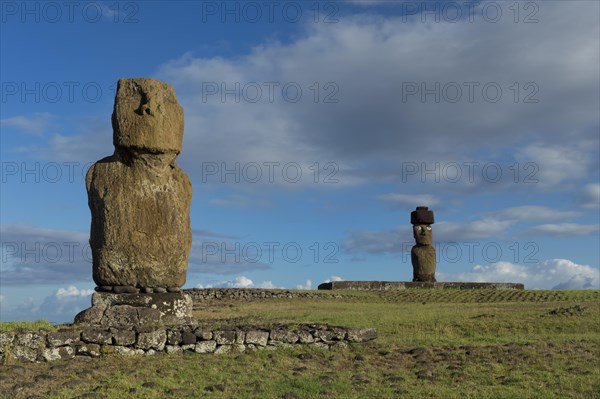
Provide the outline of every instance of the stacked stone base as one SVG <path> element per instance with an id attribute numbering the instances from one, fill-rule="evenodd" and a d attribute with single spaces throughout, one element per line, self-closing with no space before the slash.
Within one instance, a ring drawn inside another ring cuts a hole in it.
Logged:
<path id="1" fill-rule="evenodd" d="M 463 282 L 413 282 L 391 281 L 337 281 L 333 282 L 323 283 L 318 286 L 318 290 L 393 290 L 416 289 L 499 289 L 524 290 L 524 285 L 520 283 L 485 283 Z"/>
<path id="2" fill-rule="evenodd" d="M 117 327 L 122 326 L 142 326 L 173 325 L 190 323 L 192 319 L 193 302 L 190 296 L 181 292 L 165 293 L 133 293 L 96 292 L 92 296 L 92 307 L 80 312 L 75 318 L 75 323 L 82 323 L 96 325 Z"/>
<path id="3" fill-rule="evenodd" d="M 262 350 L 274 350 L 278 348 L 300 345 L 324 349 L 346 348 L 350 343 L 366 342 L 377 338 L 377 330 L 370 328 L 363 329 L 309 324 L 297 325 L 279 325 L 272 327 L 236 327 L 213 329 L 195 325 L 187 325 L 163 327 L 107 328 L 84 326 L 75 326 L 62 329 L 56 332 L 34 331 L 0 332 L 0 359 L 13 359 L 23 361 L 51 361 L 81 357 L 99 357 L 107 355 L 120 355 L 125 356 L 166 354 L 188 352 L 216 354 Z"/>

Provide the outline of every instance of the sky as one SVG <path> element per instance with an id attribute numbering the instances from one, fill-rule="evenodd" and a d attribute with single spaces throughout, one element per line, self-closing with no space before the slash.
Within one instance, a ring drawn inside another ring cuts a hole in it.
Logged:
<path id="1" fill-rule="evenodd" d="M 529 289 L 599 289 L 600 161 L 600 3 L 593 1 L 273 1 L 146 1 L 40 2 L 0 1 L 0 148 L 1 166 L 0 219 L 0 320 L 71 321 L 77 312 L 89 306 L 95 284 L 91 278 L 90 219 L 84 176 L 91 163 L 113 153 L 110 117 L 118 78 L 151 77 L 172 84 L 185 113 L 184 144 L 176 163 L 190 176 L 193 187 L 191 214 L 193 241 L 185 287 L 245 287 L 312 289 L 330 280 L 412 280 L 410 250 L 414 242 L 409 214 L 417 206 L 428 206 L 436 213 L 433 229 L 438 281 L 522 282 Z"/>

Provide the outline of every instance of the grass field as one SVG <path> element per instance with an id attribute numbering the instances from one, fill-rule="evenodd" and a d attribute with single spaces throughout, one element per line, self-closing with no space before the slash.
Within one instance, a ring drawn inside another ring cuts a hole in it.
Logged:
<path id="1" fill-rule="evenodd" d="M 0 366 L 0 397 L 7 398 L 371 398 L 600 398 L 600 291 L 416 290 L 382 292 L 331 292 L 332 298 L 306 299 L 274 299 L 249 302 L 217 301 L 197 304 L 195 315 L 211 325 L 293 322 L 314 322 L 357 327 L 376 327 L 380 336 L 376 341 L 355 345 L 345 350 L 331 351 L 301 347 L 251 353 L 216 355 L 191 354 L 132 358 L 115 357 L 34 364 L 9 364 Z M 0 328 L 15 328 L 9 324 Z"/>

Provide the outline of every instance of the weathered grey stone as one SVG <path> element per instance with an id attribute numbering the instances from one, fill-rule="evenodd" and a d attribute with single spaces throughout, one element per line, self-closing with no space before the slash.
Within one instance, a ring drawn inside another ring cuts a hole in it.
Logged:
<path id="1" fill-rule="evenodd" d="M 235 333 L 235 344 L 242 345 L 244 344 L 245 340 L 245 332 L 241 330 L 236 330 Z"/>
<path id="2" fill-rule="evenodd" d="M 297 334 L 291 331 L 286 330 L 282 329 L 275 329 L 270 332 L 270 339 L 274 341 L 285 343 L 293 344 L 297 342 L 299 338 Z"/>
<path id="3" fill-rule="evenodd" d="M 232 350 L 233 345 L 219 345 L 214 352 L 216 354 L 223 354 L 231 352 Z"/>
<path id="4" fill-rule="evenodd" d="M 138 324 L 141 326 L 145 326 L 149 325 L 153 326 L 162 324 L 162 323 L 166 322 L 166 318 L 158 309 L 152 308 L 144 308 L 140 307 L 136 308 L 138 317 Z"/>
<path id="5" fill-rule="evenodd" d="M 167 333 L 167 344 L 172 345 L 178 345 L 182 343 L 182 334 L 180 330 L 168 330 Z"/>
<path id="6" fill-rule="evenodd" d="M 70 330 L 62 330 L 64 331 L 50 332 L 47 335 L 47 342 L 51 347 L 55 347 L 69 345 L 80 340 L 82 334 L 78 331 Z"/>
<path id="7" fill-rule="evenodd" d="M 77 314 L 74 319 L 74 323 L 87 324 L 97 324 L 95 325 L 101 324 L 102 318 L 103 318 L 106 307 L 97 306 L 93 306 L 84 310 Z"/>
<path id="8" fill-rule="evenodd" d="M 159 329 L 151 331 L 143 332 L 138 332 L 135 347 L 143 350 L 154 349 L 159 351 L 163 351 L 167 338 L 165 329 Z"/>
<path id="9" fill-rule="evenodd" d="M 99 357 L 101 354 L 101 349 L 100 345 L 96 344 L 89 344 L 84 343 L 76 345 L 76 355 L 88 356 L 93 357 Z"/>
<path id="10" fill-rule="evenodd" d="M 182 353 L 183 351 L 183 350 L 180 346 L 176 345 L 166 345 L 165 348 L 166 353 L 169 354 Z"/>
<path id="11" fill-rule="evenodd" d="M 148 349 L 145 353 L 146 356 L 152 356 L 156 354 L 157 352 L 153 349 Z"/>
<path id="12" fill-rule="evenodd" d="M 195 344 L 197 339 L 196 335 L 194 333 L 186 331 L 185 330 L 182 334 L 182 343 L 187 345 L 190 344 Z"/>
<path id="13" fill-rule="evenodd" d="M 43 347 L 45 339 L 45 334 L 38 332 L 33 332 L 30 331 L 17 334 L 15 341 L 16 345 L 22 346 L 33 349 L 38 349 Z"/>
<path id="14" fill-rule="evenodd" d="M 212 331 L 203 329 L 199 327 L 194 330 L 194 334 L 201 340 L 211 340 L 213 339 L 213 335 Z"/>
<path id="15" fill-rule="evenodd" d="M 45 349 L 42 353 L 42 358 L 46 361 L 52 361 L 71 358 L 74 357 L 75 352 L 73 348 L 68 346 L 63 347 L 49 348 Z"/>
<path id="16" fill-rule="evenodd" d="M 112 292 L 95 292 L 92 296 L 92 307 L 80 313 L 76 318 L 76 322 L 85 322 L 107 326 L 137 326 L 166 324 L 171 325 L 189 322 L 192 318 L 193 302 L 189 294 L 179 293 L 158 293 L 148 294 L 144 293 L 130 294 L 119 294 Z M 93 317 L 83 317 L 86 313 L 93 314 Z"/>
<path id="17" fill-rule="evenodd" d="M 181 287 L 185 281 L 189 253 L 191 246 L 191 231 L 189 214 L 192 190 L 189 178 L 176 164 L 175 160 L 181 149 L 183 129 L 183 112 L 170 85 L 151 79 L 121 79 L 118 84 L 112 119 L 114 154 L 95 163 L 89 170 L 86 177 L 88 201 L 92 216 L 90 243 L 92 251 L 94 280 L 98 286 L 169 287 Z"/>
<path id="18" fill-rule="evenodd" d="M 11 349 L 10 353 L 12 358 L 19 360 L 36 361 L 38 357 L 41 353 L 41 348 L 34 348 L 18 345 L 14 345 Z"/>
<path id="19" fill-rule="evenodd" d="M 376 339 L 377 337 L 377 333 L 376 329 L 372 328 L 367 328 L 361 329 L 358 328 L 354 329 L 348 329 L 347 333 L 347 337 L 348 341 L 353 342 L 364 342 Z"/>
<path id="20" fill-rule="evenodd" d="M 89 328 L 83 330 L 81 336 L 81 340 L 86 343 L 107 344 L 112 344 L 112 333 L 103 329 L 95 328 Z"/>
<path id="21" fill-rule="evenodd" d="M 133 356 L 138 356 L 143 355 L 145 354 L 144 350 L 140 349 L 132 348 L 124 346 L 113 346 L 114 350 L 117 354 L 128 357 Z"/>
<path id="22" fill-rule="evenodd" d="M 332 350 L 343 350 L 348 348 L 348 344 L 344 341 L 338 341 L 331 345 L 330 348 Z"/>
<path id="23" fill-rule="evenodd" d="M 297 333 L 299 340 L 299 342 L 305 344 L 314 342 L 314 338 L 310 332 L 305 330 L 299 330 Z"/>
<path id="24" fill-rule="evenodd" d="M 214 338 L 219 345 L 231 345 L 235 343 L 236 343 L 236 332 L 233 330 L 227 330 L 223 331 L 217 331 L 213 332 Z"/>
<path id="25" fill-rule="evenodd" d="M 236 344 L 232 346 L 232 350 L 235 352 L 242 353 L 246 351 L 246 346 L 243 344 Z"/>
<path id="26" fill-rule="evenodd" d="M 138 293 L 139 291 L 139 289 L 138 289 L 133 286 L 129 286 L 125 285 L 126 286 L 114 286 L 113 288 L 113 292 L 117 294 L 130 293 Z"/>
<path id="27" fill-rule="evenodd" d="M 523 290 L 525 286 L 521 283 L 485 283 L 463 282 L 415 282 L 393 281 L 337 281 L 333 282 L 323 283 L 319 285 L 318 290 L 377 290 L 381 291 L 392 290 L 417 289 L 478 289 L 511 290 Z"/>
<path id="28" fill-rule="evenodd" d="M 268 331 L 256 330 L 252 330 L 247 332 L 246 331 L 245 342 L 248 344 L 253 344 L 261 346 L 266 346 L 269 338 L 269 333 Z"/>
<path id="29" fill-rule="evenodd" d="M 315 331 L 314 336 L 317 339 L 321 340 L 322 342 L 329 343 L 333 343 L 334 339 L 336 335 L 333 331 L 325 329 L 320 329 Z"/>
<path id="30" fill-rule="evenodd" d="M 5 346 L 10 346 L 14 340 L 15 334 L 12 332 L 0 332 L 0 353 L 3 353 Z"/>
<path id="31" fill-rule="evenodd" d="M 344 328 L 334 327 L 331 330 L 332 334 L 333 332 L 332 339 L 334 340 L 341 341 L 345 339 L 346 337 L 347 332 L 346 331 Z"/>
<path id="32" fill-rule="evenodd" d="M 107 326 L 122 326 L 126 325 L 131 326 L 139 325 L 140 324 L 138 312 L 138 308 L 128 305 L 116 305 L 107 308 L 105 312 L 101 321 L 101 324 Z M 160 316 L 157 311 L 155 315 L 159 318 Z M 157 322 L 156 318 L 154 321 Z"/>
<path id="33" fill-rule="evenodd" d="M 195 352 L 200 353 L 211 353 L 215 351 L 217 346 L 217 345 L 216 341 L 204 341 L 198 342 L 195 346 Z"/>
<path id="34" fill-rule="evenodd" d="M 113 336 L 115 344 L 122 346 L 133 345 L 136 340 L 136 336 L 135 331 L 131 330 L 117 329 L 111 329 L 110 330 Z"/>
<path id="35" fill-rule="evenodd" d="M 187 351 L 194 351 L 196 346 L 195 344 L 189 344 L 187 345 L 183 345 L 181 346 L 182 350 Z"/>
<path id="36" fill-rule="evenodd" d="M 329 349 L 329 345 L 327 343 L 321 342 L 313 342 L 315 343 L 310 343 L 309 346 L 314 348 L 323 349 Z"/>

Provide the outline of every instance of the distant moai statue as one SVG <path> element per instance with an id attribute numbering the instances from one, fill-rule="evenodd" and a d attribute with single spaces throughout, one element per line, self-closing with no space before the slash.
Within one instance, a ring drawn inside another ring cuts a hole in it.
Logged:
<path id="1" fill-rule="evenodd" d="M 431 225 L 434 224 L 434 216 L 433 211 L 429 210 L 427 206 L 418 206 L 415 211 L 411 212 L 411 224 L 413 224 L 413 233 L 416 243 L 412 248 L 411 253 L 411 259 L 413 267 L 413 282 L 436 282 L 435 276 L 436 268 L 436 251 L 432 244 L 432 230 Z"/>
<path id="2" fill-rule="evenodd" d="M 119 79 L 116 94 L 112 118 L 114 154 L 95 163 L 88 172 L 86 178 L 89 205 L 92 217 L 90 240 L 93 260 L 93 278 L 100 291 L 122 293 L 178 292 L 185 282 L 192 237 L 190 224 L 191 184 L 185 172 L 176 165 L 175 160 L 181 151 L 184 125 L 184 114 L 171 85 L 157 80 L 145 78 Z"/>

